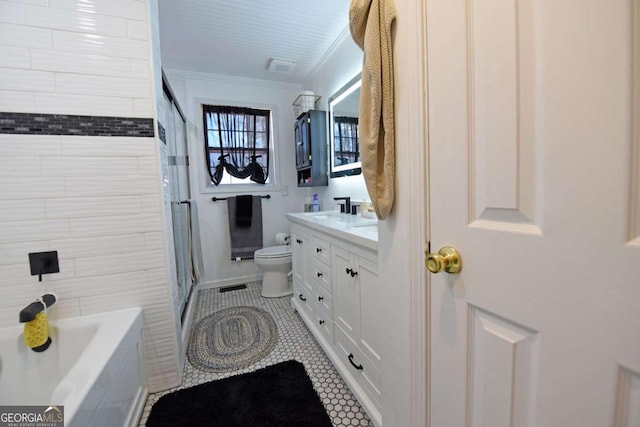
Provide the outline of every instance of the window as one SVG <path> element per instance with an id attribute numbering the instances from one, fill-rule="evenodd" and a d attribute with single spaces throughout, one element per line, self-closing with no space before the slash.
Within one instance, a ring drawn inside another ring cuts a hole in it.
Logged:
<path id="1" fill-rule="evenodd" d="M 230 184 L 256 183 L 265 184 L 269 182 L 270 130 L 271 114 L 270 110 L 265 110 L 231 106 L 219 106 L 203 105 L 203 115 L 207 164 L 212 183 L 217 186 L 221 183 Z"/>
<path id="2" fill-rule="evenodd" d="M 360 161 L 359 156 L 359 150 L 358 117 L 335 116 L 334 119 L 334 150 L 335 166 L 353 163 Z"/>

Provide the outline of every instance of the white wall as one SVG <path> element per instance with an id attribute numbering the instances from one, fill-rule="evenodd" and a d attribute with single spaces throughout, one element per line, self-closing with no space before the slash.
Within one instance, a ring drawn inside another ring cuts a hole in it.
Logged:
<path id="1" fill-rule="evenodd" d="M 166 227 L 163 211 L 158 139 L 149 137 L 110 137 L 0 134 L 0 326 L 16 325 L 19 311 L 43 292 L 55 291 L 60 299 L 50 313 L 53 319 L 87 314 L 134 306 L 143 306 L 145 354 L 150 391 L 156 391 L 178 385 L 180 372 L 176 326 L 171 303 L 167 256 Z M 0 0 L 0 111 L 154 118 L 155 109 L 149 5 L 145 0 L 100 0 L 85 4 L 72 0 L 10 2 Z M 45 275 L 42 283 L 30 274 L 27 253 L 57 249 L 60 259 L 60 273 Z"/>
<path id="2" fill-rule="evenodd" d="M 205 270 L 200 282 L 207 286 L 217 286 L 224 285 L 237 278 L 256 277 L 260 273 L 252 260 L 231 261 L 226 201 L 211 202 L 212 196 L 223 197 L 239 194 L 270 194 L 272 199 L 263 199 L 263 226 L 264 246 L 275 245 L 274 237 L 277 232 L 290 231 L 286 213 L 303 211 L 303 199 L 298 193 L 296 185 L 294 138 L 294 117 L 292 103 L 301 91 L 300 85 L 280 83 L 174 70 L 165 70 L 178 100 L 187 117 L 192 199 L 197 203 L 202 250 Z M 213 188 L 206 185 L 209 178 L 205 163 L 201 103 L 272 108 L 274 121 L 275 167 L 270 167 L 270 177 L 276 180 L 275 187 L 256 184 L 248 188 L 230 190 L 224 186 Z"/>
<path id="3" fill-rule="evenodd" d="M 382 381 L 384 393 L 383 422 L 385 426 L 402 426 L 423 425 L 426 397 L 426 374 L 424 355 L 427 347 L 424 324 L 424 311 L 425 307 L 423 254 L 425 230 L 418 224 L 424 224 L 426 211 L 420 202 L 425 192 L 424 183 L 411 181 L 411 169 L 424 168 L 424 134 L 420 132 L 422 97 L 419 72 L 421 62 L 420 27 L 421 11 L 419 2 L 399 0 L 395 2 L 397 11 L 393 46 L 394 50 L 396 179 L 396 200 L 390 217 L 379 224 L 379 247 L 378 260 L 383 296 L 386 306 L 381 334 L 385 343 L 382 355 Z M 363 53 L 352 40 L 349 33 L 335 44 L 335 48 L 303 86 L 322 96 L 323 109 L 327 109 L 328 98 L 361 71 Z M 354 199 L 369 198 L 362 175 L 330 179 L 328 187 L 319 191 L 323 209 L 333 208 L 333 196 L 350 196 Z"/>
<path id="4" fill-rule="evenodd" d="M 319 109 L 328 111 L 328 99 L 362 70 L 363 53 L 352 39 L 348 29 L 345 29 L 303 85 L 305 90 L 312 90 L 316 94 L 322 96 Z M 333 197 L 349 196 L 354 200 L 370 199 L 368 195 L 362 174 L 358 175 L 329 179 L 328 187 L 301 188 L 297 192 L 303 197 L 308 198 L 314 193 L 319 193 L 321 210 L 330 210 L 337 209 L 337 202 L 333 201 Z"/>

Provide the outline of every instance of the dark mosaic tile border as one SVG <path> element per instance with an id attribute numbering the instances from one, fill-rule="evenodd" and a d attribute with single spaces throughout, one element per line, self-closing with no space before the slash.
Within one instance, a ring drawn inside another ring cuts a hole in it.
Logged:
<path id="1" fill-rule="evenodd" d="M 141 118 L 71 115 L 30 113 L 0 112 L 0 134 L 20 134 L 55 135 L 103 136 L 154 137 L 154 124 L 152 118 Z"/>

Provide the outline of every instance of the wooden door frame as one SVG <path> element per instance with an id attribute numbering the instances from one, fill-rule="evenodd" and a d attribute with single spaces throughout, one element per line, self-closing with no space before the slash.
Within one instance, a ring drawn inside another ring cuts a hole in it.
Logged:
<path id="1" fill-rule="evenodd" d="M 429 290 L 429 277 L 424 264 L 426 242 L 429 236 L 429 222 L 428 127 L 426 17 L 426 0 L 412 1 L 396 2 L 397 13 L 394 59 L 394 65 L 396 92 L 396 145 L 407 144 L 407 155 L 396 159 L 396 168 L 402 167 L 408 169 L 408 181 L 414 185 L 397 187 L 398 197 L 396 208 L 397 215 L 409 221 L 410 237 L 408 244 L 410 264 L 410 337 L 411 341 L 410 356 L 412 378 L 411 383 L 411 426 L 429 426 L 429 403 L 430 339 L 429 319 L 430 315 Z M 407 160 L 408 164 L 403 165 L 398 161 Z M 411 112 L 402 116 L 397 112 Z"/>

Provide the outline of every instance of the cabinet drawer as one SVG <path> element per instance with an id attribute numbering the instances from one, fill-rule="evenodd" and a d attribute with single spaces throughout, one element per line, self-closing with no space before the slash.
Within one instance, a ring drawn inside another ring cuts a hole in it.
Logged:
<path id="1" fill-rule="evenodd" d="M 353 376 L 369 398 L 379 406 L 381 404 L 380 381 L 381 376 L 379 370 L 366 359 L 356 344 L 336 325 L 335 328 L 335 346 L 338 356 L 347 368 L 349 373 Z"/>
<path id="2" fill-rule="evenodd" d="M 329 267 L 325 264 L 318 261 L 314 259 L 312 271 L 310 273 L 313 279 L 317 285 L 316 288 L 321 288 L 330 294 L 331 292 L 331 271 Z"/>
<path id="3" fill-rule="evenodd" d="M 303 307 L 307 315 L 311 316 L 313 319 L 313 311 L 312 307 L 313 301 L 311 292 L 306 292 L 306 289 L 303 287 L 296 287 L 294 290 L 294 297 L 297 301 L 299 305 Z"/>
<path id="4" fill-rule="evenodd" d="M 333 323 L 331 317 L 322 311 L 319 311 L 315 313 L 316 325 L 329 344 L 333 346 L 333 337 L 334 333 L 333 328 L 334 330 Z"/>
<path id="5" fill-rule="evenodd" d="M 315 291 L 315 303 L 317 308 L 330 318 L 331 318 L 332 314 L 332 299 L 331 295 L 322 288 L 316 287 Z"/>
<path id="6" fill-rule="evenodd" d="M 330 267 L 330 246 L 328 242 L 315 236 L 311 240 L 311 246 L 310 250 L 313 259 L 321 262 Z"/>

